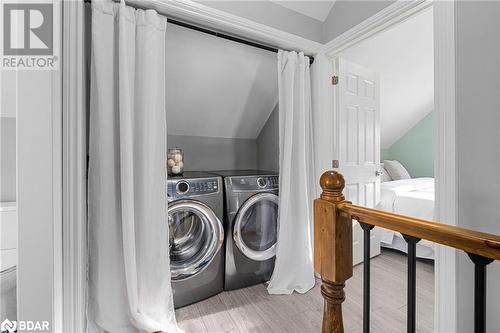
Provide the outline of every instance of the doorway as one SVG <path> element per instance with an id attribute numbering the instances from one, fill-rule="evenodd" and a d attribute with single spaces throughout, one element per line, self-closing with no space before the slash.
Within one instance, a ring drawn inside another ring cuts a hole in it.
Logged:
<path id="1" fill-rule="evenodd" d="M 435 198 L 435 204 L 430 206 L 434 211 L 434 218 L 442 223 L 456 225 L 455 216 L 456 209 L 455 176 L 456 172 L 454 135 L 455 131 L 455 113 L 454 44 L 453 19 L 454 7 L 453 3 L 443 3 L 439 2 L 431 3 L 423 2 L 408 4 L 397 2 L 392 8 L 366 20 L 329 43 L 326 48 L 326 53 L 331 61 L 330 70 L 332 81 L 337 74 L 336 60 L 345 52 L 363 42 L 369 41 L 416 16 L 429 10 L 433 10 L 433 19 L 434 27 L 432 43 L 434 47 L 434 67 L 430 75 L 434 80 L 434 123 L 432 127 L 435 148 L 434 155 L 434 170 L 436 187 Z M 436 269 L 434 283 L 436 287 L 435 294 L 435 328 L 439 331 L 455 331 L 456 324 L 455 307 L 455 276 L 447 273 L 454 271 L 455 253 L 444 247 L 436 247 L 435 252 L 435 265 Z M 339 114 L 337 107 L 334 87 L 327 95 L 330 99 L 333 120 L 333 167 L 340 163 L 340 170 L 343 174 L 342 164 L 339 158 L 341 150 L 339 136 L 341 132 Z M 380 162 L 380 156 L 374 159 Z M 379 153 L 385 153 L 379 149 Z"/>
<path id="2" fill-rule="evenodd" d="M 367 207 L 428 220 L 435 220 L 434 169 L 435 152 L 434 123 L 434 63 L 433 8 L 429 7 L 398 24 L 341 52 L 335 59 L 335 70 L 340 78 L 338 86 L 334 88 L 339 117 L 339 156 L 340 168 L 347 181 L 346 192 L 347 200 Z M 373 233 L 372 256 L 380 253 L 378 245 L 404 252 L 408 251 L 406 243 L 400 234 L 384 229 Z M 417 243 L 417 257 L 434 260 L 434 245 L 426 240 Z M 361 262 L 362 230 L 355 222 L 354 237 L 354 263 Z"/>

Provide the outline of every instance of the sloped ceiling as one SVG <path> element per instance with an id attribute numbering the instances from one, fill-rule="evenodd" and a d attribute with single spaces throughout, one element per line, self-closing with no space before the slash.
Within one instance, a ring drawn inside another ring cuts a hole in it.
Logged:
<path id="1" fill-rule="evenodd" d="M 167 83 L 167 126 L 169 135 L 180 135 L 256 139 L 276 104 L 278 96 L 276 54 L 271 52 L 244 45 L 173 25 L 169 25 L 167 31 L 167 63 L 166 67 Z"/>
<path id="2" fill-rule="evenodd" d="M 269 0 L 286 8 L 293 10 L 299 13 L 310 17 L 320 21 L 324 22 L 328 16 L 336 0 L 325 0 L 317 1 L 313 0 L 309 1 L 291 1 L 273 0 Z"/>
<path id="3" fill-rule="evenodd" d="M 344 52 L 341 56 L 351 61 L 379 72 L 380 76 L 381 137 L 381 148 L 388 148 L 429 113 L 434 109 L 433 27 L 433 13 L 430 9 L 403 22 L 397 26 L 364 42 Z"/>

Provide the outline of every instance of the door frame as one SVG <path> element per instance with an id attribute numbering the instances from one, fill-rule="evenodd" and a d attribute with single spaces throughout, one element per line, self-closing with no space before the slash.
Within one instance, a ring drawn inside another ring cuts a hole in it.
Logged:
<path id="1" fill-rule="evenodd" d="M 55 68 L 51 70 L 15 70 L 15 79 L 9 83 L 15 87 L 16 149 L 16 196 L 18 239 L 18 250 L 16 283 L 17 293 L 17 321 L 49 322 L 50 332 L 62 332 L 63 290 L 62 291 L 63 265 L 62 232 L 63 228 L 62 209 L 62 108 L 61 101 L 62 96 L 61 71 Z M 61 0 L 51 0 L 54 12 L 54 21 L 61 17 Z M 61 58 L 61 48 L 55 48 L 54 58 Z M 53 38 L 59 42 L 61 34 L 59 31 Z"/>
<path id="2" fill-rule="evenodd" d="M 86 76 L 86 56 L 85 5 L 83 0 L 62 1 L 62 61 L 61 65 L 62 75 L 62 180 L 63 203 L 62 216 L 63 221 L 62 238 L 62 300 L 63 306 L 61 316 L 62 332 L 86 332 L 87 243 L 87 194 L 86 190 L 87 164 L 87 126 L 86 111 L 87 107 Z"/>
<path id="3" fill-rule="evenodd" d="M 331 63 L 342 51 L 394 26 L 431 6 L 434 8 L 434 76 L 435 84 L 434 101 L 436 113 L 434 133 L 436 145 L 435 160 L 436 204 L 435 203 L 436 220 L 452 225 L 456 225 L 457 217 L 457 197 L 456 190 L 457 176 L 455 122 L 456 113 L 455 106 L 456 97 L 455 66 L 455 1 L 438 1 L 420 0 L 409 2 L 402 0 L 397 1 L 334 39 L 325 45 L 324 53 L 329 60 L 324 65 L 330 67 L 322 69 L 330 72 L 330 77 L 334 75 Z M 456 274 L 446 274 L 446 272 L 456 272 L 456 250 L 436 244 L 435 273 L 435 295 L 434 332 L 455 332 L 457 320 L 456 293 Z M 329 110 L 334 110 L 332 117 L 332 128 L 335 129 L 338 122 L 330 82 L 328 82 L 328 93 L 324 87 L 323 94 Z M 333 140 L 332 160 L 338 158 L 338 143 Z"/>
<path id="4" fill-rule="evenodd" d="M 63 288 L 62 294 L 64 315 L 58 315 L 65 332 L 84 332 L 86 327 L 86 290 L 87 268 L 87 205 L 86 201 L 87 121 L 85 114 L 87 110 L 86 67 L 86 39 L 90 31 L 85 31 L 86 16 L 84 0 L 62 1 L 62 71 L 62 109 L 63 113 L 62 126 L 62 160 L 62 195 L 63 199 L 62 212 L 62 243 L 63 261 L 60 278 Z M 190 0 L 165 1 L 151 0 L 126 0 L 128 4 L 154 9 L 160 12 L 166 12 L 173 16 L 208 27 L 214 28 L 253 40 L 265 42 L 286 49 L 302 50 L 306 53 L 315 56 L 323 49 L 323 44 L 225 12 L 218 10 Z"/>

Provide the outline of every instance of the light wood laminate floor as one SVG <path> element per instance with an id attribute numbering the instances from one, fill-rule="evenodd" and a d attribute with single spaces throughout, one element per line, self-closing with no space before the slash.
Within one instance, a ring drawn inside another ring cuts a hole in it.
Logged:
<path id="1" fill-rule="evenodd" d="M 206 332 L 210 333 L 229 332 L 298 332 L 302 333 L 313 332 L 320 332 L 323 307 L 323 302 L 320 292 L 319 280 L 315 287 L 306 294 L 278 295 L 269 295 L 264 284 L 258 285 L 235 291 L 225 292 L 203 301 L 177 310 L 176 314 L 179 325 L 187 333 Z M 371 277 L 371 332 L 398 333 L 406 331 L 406 264 L 407 256 L 398 252 L 383 249 L 382 254 L 371 260 Z M 433 327 L 434 291 L 434 267 L 432 261 L 417 260 L 417 332 L 431 332 Z M 357 265 L 354 269 L 354 276 L 346 283 L 346 300 L 343 306 L 345 332 L 362 332 L 362 265 Z"/>

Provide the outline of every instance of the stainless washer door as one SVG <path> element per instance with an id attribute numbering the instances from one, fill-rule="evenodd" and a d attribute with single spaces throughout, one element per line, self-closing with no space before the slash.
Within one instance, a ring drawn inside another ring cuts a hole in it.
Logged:
<path id="1" fill-rule="evenodd" d="M 170 202 L 168 210 L 170 261 L 172 280 L 180 280 L 188 278 L 200 273 L 210 264 L 222 246 L 224 238 L 224 231 L 221 222 L 212 209 L 202 202 L 187 199 Z"/>
<path id="2" fill-rule="evenodd" d="M 258 261 L 268 260 L 276 255 L 278 209 L 279 199 L 277 195 L 270 193 L 259 193 L 246 200 L 239 210 L 236 216 L 233 231 L 233 238 L 237 246 L 244 255 L 253 260 Z"/>

